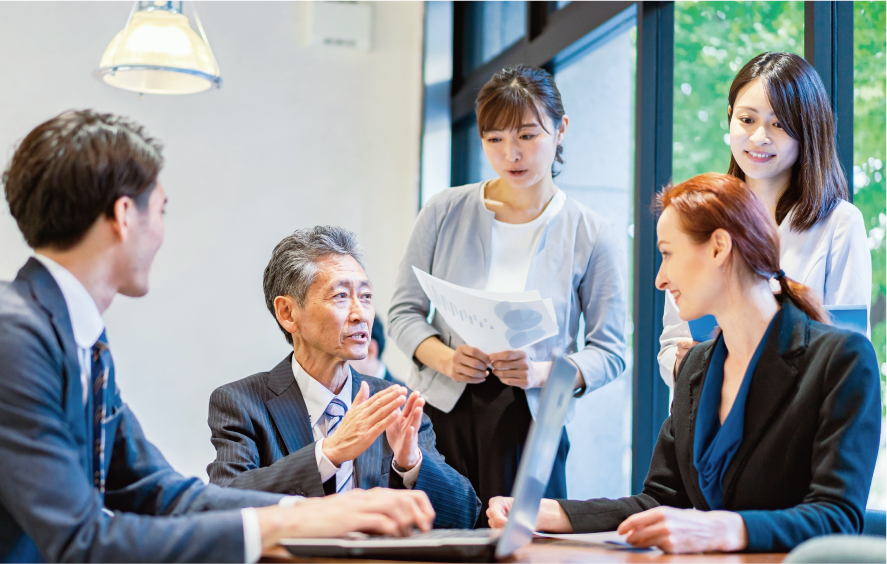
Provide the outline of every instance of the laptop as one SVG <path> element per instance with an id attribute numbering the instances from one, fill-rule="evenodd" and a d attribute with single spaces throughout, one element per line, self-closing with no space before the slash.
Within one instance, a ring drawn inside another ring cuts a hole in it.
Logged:
<path id="1" fill-rule="evenodd" d="M 548 382 L 543 391 L 538 414 L 530 429 L 527 442 L 519 466 L 513 493 L 515 499 L 505 528 L 501 530 L 481 529 L 472 530 L 438 529 L 404 538 L 372 536 L 359 533 L 336 539 L 320 538 L 284 539 L 280 544 L 296 557 L 328 557 L 396 560 L 490 562 L 498 558 L 505 558 L 531 541 L 541 500 L 549 480 L 568 407 L 572 398 L 576 377 L 576 368 L 560 353 L 556 353 Z"/>

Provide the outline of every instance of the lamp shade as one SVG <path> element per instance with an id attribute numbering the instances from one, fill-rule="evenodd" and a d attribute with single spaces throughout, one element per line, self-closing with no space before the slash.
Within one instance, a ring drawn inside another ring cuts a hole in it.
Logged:
<path id="1" fill-rule="evenodd" d="M 150 1 L 148 9 L 140 9 L 132 14 L 125 28 L 114 37 L 102 56 L 98 74 L 105 83 L 125 90 L 154 94 L 187 94 L 201 92 L 220 85 L 221 81 L 218 66 L 202 31 L 200 36 L 192 29 L 186 16 L 172 7 L 172 3 L 161 3 L 163 8 Z"/>

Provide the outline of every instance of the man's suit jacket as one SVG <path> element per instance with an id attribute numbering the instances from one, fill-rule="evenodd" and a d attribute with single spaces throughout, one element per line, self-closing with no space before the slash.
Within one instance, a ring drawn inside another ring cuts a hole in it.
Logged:
<path id="1" fill-rule="evenodd" d="M 324 491 L 315 457 L 315 446 L 306 405 L 292 370 L 292 353 L 269 372 L 259 373 L 216 389 L 210 397 L 209 424 L 217 456 L 207 469 L 211 482 L 219 485 L 314 497 L 324 496 Z M 435 446 L 435 437 L 429 417 L 423 415 L 419 438 L 423 459 L 415 489 L 425 491 L 436 512 L 435 527 L 472 528 L 478 516 L 481 505 L 469 481 L 445 463 Z M 384 432 L 354 462 L 354 485 L 363 489 L 381 487 L 403 488 L 402 480 L 391 468 L 393 454 Z M 368 383 L 371 396 L 393 384 L 380 379 L 362 375 L 352 370 L 352 400 L 356 395 L 363 380 Z"/>
<path id="2" fill-rule="evenodd" d="M 135 417 L 122 400 L 113 378 L 108 384 L 108 420 L 106 424 L 106 491 L 103 503 L 93 484 L 92 420 L 83 405 L 79 362 L 66 302 L 55 280 L 39 262 L 30 258 L 13 282 L 0 282 L 0 561 L 238 561 L 244 561 L 244 532 L 239 508 L 275 504 L 281 496 L 264 493 L 229 490 L 178 475 L 145 437 Z"/>
<path id="3" fill-rule="evenodd" d="M 723 475 L 724 509 L 741 513 L 748 531 L 748 552 L 786 552 L 807 539 L 824 534 L 860 534 L 879 445 L 881 404 L 877 359 L 871 343 L 860 334 L 831 327 L 811 320 L 786 298 L 752 377 L 745 409 L 743 440 Z M 692 460 L 697 408 L 715 340 L 693 346 L 679 367 L 671 415 L 662 427 L 642 494 L 616 500 L 560 501 L 576 532 L 614 530 L 627 516 L 659 505 L 709 510 Z"/>

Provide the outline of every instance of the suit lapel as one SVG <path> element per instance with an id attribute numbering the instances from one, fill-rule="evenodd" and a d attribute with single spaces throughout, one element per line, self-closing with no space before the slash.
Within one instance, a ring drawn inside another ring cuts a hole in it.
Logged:
<path id="1" fill-rule="evenodd" d="M 785 360 L 795 355 L 806 347 L 808 318 L 788 300 L 781 300 L 783 306 L 780 312 L 753 374 L 746 400 L 742 441 L 725 472 L 723 481 L 724 505 L 728 507 L 736 480 L 747 459 L 757 446 L 761 437 L 771 426 L 771 422 L 794 386 L 798 376 L 797 369 Z"/>
<path id="2" fill-rule="evenodd" d="M 67 304 L 61 290 L 48 270 L 36 259 L 30 258 L 18 273 L 18 278 L 28 283 L 33 297 L 47 313 L 59 343 L 63 356 L 62 362 L 64 391 L 62 408 L 66 413 L 69 428 L 77 441 L 82 445 L 87 443 L 86 416 L 82 402 L 83 392 L 80 376 L 80 366 Z M 86 459 L 91 462 L 92 458 L 87 455 Z"/>
<path id="3" fill-rule="evenodd" d="M 354 484 L 361 489 L 368 489 L 378 486 L 387 486 L 387 484 L 377 483 L 380 473 L 383 447 L 382 442 L 386 440 L 384 431 L 354 462 Z M 360 387 L 362 382 L 367 381 L 371 396 L 381 390 L 377 380 L 365 380 L 363 376 L 352 369 L 352 403 Z"/>
<path id="4" fill-rule="evenodd" d="M 714 350 L 716 341 L 703 345 L 707 347 L 701 360 L 692 371 L 682 374 L 682 378 L 687 378 L 689 387 L 686 430 L 687 436 L 685 440 L 675 440 L 676 449 L 682 449 L 675 454 L 679 460 L 689 460 L 688 468 L 690 473 L 690 479 L 684 482 L 689 484 L 688 494 L 692 499 L 694 507 L 708 509 L 707 503 L 699 485 L 698 473 L 693 462 L 693 449 L 695 438 L 695 426 L 699 400 Z M 676 434 L 679 426 L 675 425 Z"/>
<path id="5" fill-rule="evenodd" d="M 292 353 L 269 372 L 267 386 L 276 396 L 265 402 L 267 408 L 283 440 L 289 454 L 297 451 L 314 442 L 311 430 L 309 416 L 303 396 L 292 371 Z"/>

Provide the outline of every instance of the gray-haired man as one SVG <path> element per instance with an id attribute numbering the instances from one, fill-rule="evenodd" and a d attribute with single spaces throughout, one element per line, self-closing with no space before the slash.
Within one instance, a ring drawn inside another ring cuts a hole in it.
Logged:
<path id="1" fill-rule="evenodd" d="M 469 481 L 445 463 L 436 450 L 431 421 L 423 413 L 424 399 L 415 391 L 407 397 L 407 388 L 353 371 L 347 361 L 363 359 L 367 354 L 374 314 L 371 283 L 365 271 L 363 255 L 353 233 L 339 227 L 321 226 L 297 230 L 278 244 L 264 273 L 265 303 L 295 351 L 274 368 L 218 388 L 210 398 L 209 423 L 217 455 L 207 470 L 213 484 L 314 497 L 379 486 L 424 490 L 436 512 L 435 527 L 471 528 L 476 520 L 481 506 Z"/>

